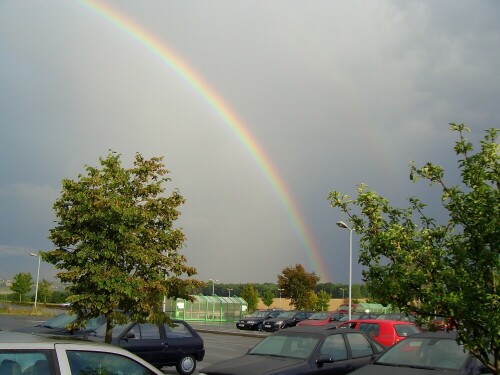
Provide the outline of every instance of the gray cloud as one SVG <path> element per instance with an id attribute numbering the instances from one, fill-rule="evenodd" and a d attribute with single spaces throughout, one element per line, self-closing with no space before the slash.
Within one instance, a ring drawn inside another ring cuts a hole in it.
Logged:
<path id="1" fill-rule="evenodd" d="M 165 2 L 150 0 L 138 2 L 106 1 L 113 9 L 142 26 L 175 52 L 215 90 L 260 144 L 286 185 L 318 245 L 319 259 L 328 271 L 324 281 L 347 282 L 348 236 L 334 225 L 345 217 L 328 207 L 326 196 L 331 189 L 353 195 L 357 184 L 363 182 L 402 206 L 406 196 L 418 194 L 429 200 L 431 212 L 442 216 L 437 191 L 408 181 L 408 161 L 433 161 L 454 169 L 453 139 L 446 126 L 450 122 L 465 122 L 474 128 L 473 140 L 486 128 L 496 126 L 499 110 L 496 97 L 499 90 L 498 66 L 500 46 L 499 7 L 497 2 L 444 1 L 440 2 L 272 1 Z M 187 200 L 180 223 L 189 238 L 184 251 L 202 279 L 217 278 L 224 282 L 273 282 L 284 267 L 302 262 L 309 271 L 318 271 L 301 243 L 288 214 L 256 163 L 217 113 L 184 80 L 133 39 L 78 3 L 55 1 L 0 2 L 0 220 L 0 255 L 18 249 L 50 248 L 46 237 L 54 219 L 51 207 L 59 193 L 61 180 L 84 172 L 84 165 L 93 165 L 112 148 L 130 162 L 136 151 L 148 156 L 164 156 L 173 181 L 166 189 L 179 188 Z M 32 266 L 27 258 L 19 256 L 19 269 Z M 360 268 L 355 265 L 354 279 L 360 281 Z M 9 270 L 0 266 L 0 277 Z"/>

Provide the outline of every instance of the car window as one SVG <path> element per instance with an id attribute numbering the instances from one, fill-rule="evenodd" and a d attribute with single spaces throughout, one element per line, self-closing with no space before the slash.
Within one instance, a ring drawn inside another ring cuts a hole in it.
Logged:
<path id="1" fill-rule="evenodd" d="M 147 323 L 138 324 L 138 325 L 140 333 L 140 338 L 143 339 L 161 339 L 160 335 L 159 326 L 153 324 Z"/>
<path id="2" fill-rule="evenodd" d="M 374 355 L 372 347 L 365 336 L 361 333 L 346 333 L 346 337 L 351 349 L 352 358 L 357 358 L 362 357 Z"/>
<path id="3" fill-rule="evenodd" d="M 16 373 L 48 375 L 54 375 L 55 373 L 51 359 L 50 351 L 46 350 L 0 350 L 0 374 L 16 374 Z"/>
<path id="4" fill-rule="evenodd" d="M 359 330 L 367 335 L 371 337 L 378 337 L 380 333 L 380 328 L 379 324 L 375 323 L 365 323 L 361 322 L 359 326 Z"/>
<path id="5" fill-rule="evenodd" d="M 323 355 L 327 355 L 332 357 L 335 361 L 344 360 L 348 359 L 347 351 L 343 335 L 339 334 L 335 334 L 337 335 L 332 335 L 327 337 L 323 343 L 319 352 Z"/>
<path id="6" fill-rule="evenodd" d="M 110 375 L 154 375 L 154 373 L 139 363 L 138 363 L 127 357 L 112 353 L 89 351 L 82 351 L 73 350 L 67 351 L 67 355 L 71 370 L 71 375 L 85 375 L 89 374 Z"/>
<path id="7" fill-rule="evenodd" d="M 288 334 L 284 334 L 274 335 L 267 337 L 250 350 L 248 354 L 251 355 L 269 355 L 289 357 L 304 359 L 309 357 L 315 349 L 320 339 L 320 336 L 311 334 L 303 334 L 292 333 Z"/>
<path id="8" fill-rule="evenodd" d="M 395 330 L 398 336 L 409 336 L 420 332 L 420 331 L 416 326 L 408 324 L 404 325 L 400 324 L 395 324 L 397 325 L 394 325 Z"/>
<path id="9" fill-rule="evenodd" d="M 193 337 L 193 335 L 189 329 L 188 330 L 187 326 L 182 323 L 177 322 L 177 323 L 172 327 L 167 324 L 164 325 L 167 337 L 171 338 L 180 337 L 178 338 L 185 337 Z"/>

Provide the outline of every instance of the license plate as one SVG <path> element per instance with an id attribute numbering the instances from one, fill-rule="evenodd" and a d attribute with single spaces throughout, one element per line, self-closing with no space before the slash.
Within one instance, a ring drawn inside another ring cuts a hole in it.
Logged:
<path id="1" fill-rule="evenodd" d="M 268 324 L 265 325 L 266 328 L 270 328 L 272 326 Z"/>

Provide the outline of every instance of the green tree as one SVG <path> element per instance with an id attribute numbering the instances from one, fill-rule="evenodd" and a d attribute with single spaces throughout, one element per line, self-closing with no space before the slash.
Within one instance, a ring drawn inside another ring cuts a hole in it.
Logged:
<path id="1" fill-rule="evenodd" d="M 431 319 L 435 314 L 448 317 L 456 329 L 460 341 L 495 374 L 500 374 L 500 299 L 498 291 L 499 286 L 500 248 L 500 175 L 499 146 L 496 140 L 498 129 L 489 129 L 481 142 L 481 149 L 474 153 L 474 145 L 465 138 L 465 132 L 471 131 L 463 125 L 451 124 L 451 130 L 458 132 L 459 138 L 454 146 L 462 183 L 451 187 L 445 181 L 443 168 L 429 162 L 419 169 L 412 162 L 410 177 L 413 181 L 425 178 L 431 185 L 437 185 L 442 192 L 442 202 L 447 215 L 447 223 L 438 225 L 435 219 L 426 216 L 424 203 L 414 197 L 409 197 L 409 207 L 401 209 L 392 207 L 386 199 L 371 191 L 363 184 L 358 187 L 357 199 L 352 199 L 335 191 L 328 196 L 332 206 L 339 208 L 349 217 L 354 229 L 360 236 L 360 263 L 367 267 L 364 276 L 371 295 L 381 303 L 396 306 L 403 311 L 416 312 L 419 316 Z"/>
<path id="2" fill-rule="evenodd" d="M 52 287 L 52 283 L 44 279 L 39 283 L 38 294 L 38 298 L 46 303 L 48 298 L 50 299 L 50 297 L 53 293 Z"/>
<path id="3" fill-rule="evenodd" d="M 72 310 L 79 316 L 76 325 L 103 314 L 106 318 L 107 329 L 104 341 L 110 342 L 113 325 L 124 323 L 128 318 L 139 321 L 162 322 L 169 320 L 162 311 L 162 299 L 164 295 L 175 298 L 191 299 L 189 292 L 191 288 L 203 286 L 203 282 L 186 278 L 196 274 L 196 269 L 186 265 L 186 258 L 178 252 L 186 240 L 182 230 L 173 227 L 180 214 L 178 207 L 185 201 L 178 191 L 173 191 L 169 196 L 165 196 L 162 184 L 170 180 L 161 158 L 155 157 L 148 160 L 136 153 L 132 169 L 123 168 L 119 154 L 110 152 L 106 158 L 99 158 L 101 168 L 86 166 L 86 175 L 79 175 L 77 180 L 63 179 L 61 197 L 53 205 L 58 222 L 50 232 L 49 238 L 56 248 L 41 255 L 44 260 L 53 264 L 62 271 L 56 275 L 62 282 L 68 284 L 67 290 L 70 294 L 68 301 L 72 302 Z"/>
<path id="4" fill-rule="evenodd" d="M 262 300 L 265 306 L 269 307 L 270 306 L 271 306 L 274 300 L 274 294 L 272 291 L 268 290 L 266 290 L 263 295 Z"/>
<path id="5" fill-rule="evenodd" d="M 242 289 L 241 292 L 241 298 L 242 298 L 247 302 L 249 311 L 251 313 L 256 310 L 258 303 L 259 299 L 259 295 L 252 284 L 245 284 Z"/>
<path id="6" fill-rule="evenodd" d="M 22 301 L 22 297 L 31 290 L 33 284 L 33 280 L 31 274 L 29 273 L 19 273 L 14 276 L 10 289 L 14 292 L 19 295 L 19 301 L 21 302 Z"/>
<path id="7" fill-rule="evenodd" d="M 320 311 L 326 311 L 329 309 L 331 296 L 330 294 L 323 290 L 318 293 L 317 294 L 317 302 L 314 308 L 315 310 Z"/>
<path id="8" fill-rule="evenodd" d="M 294 305 L 297 310 L 307 308 L 310 294 L 314 289 L 320 278 L 314 273 L 307 273 L 301 264 L 296 264 L 295 267 L 287 267 L 282 270 L 282 274 L 278 276 L 278 287 L 283 290 L 282 296 L 290 299 L 290 305 Z"/>

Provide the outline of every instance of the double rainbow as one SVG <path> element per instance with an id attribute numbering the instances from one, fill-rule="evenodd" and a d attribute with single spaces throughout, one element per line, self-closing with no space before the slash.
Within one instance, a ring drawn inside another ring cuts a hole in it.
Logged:
<path id="1" fill-rule="evenodd" d="M 164 44 L 144 28 L 118 12 L 117 10 L 99 1 L 91 0 L 78 0 L 80 4 L 132 38 L 154 55 L 167 67 L 172 70 L 192 87 L 222 119 L 224 123 L 240 142 L 256 162 L 266 177 L 287 212 L 293 226 L 307 253 L 308 259 L 312 265 L 316 274 L 321 277 L 322 281 L 329 279 L 325 263 L 321 258 L 321 254 L 315 242 L 311 233 L 299 212 L 291 194 L 268 157 L 245 125 L 230 109 L 226 102 L 188 65 Z"/>

